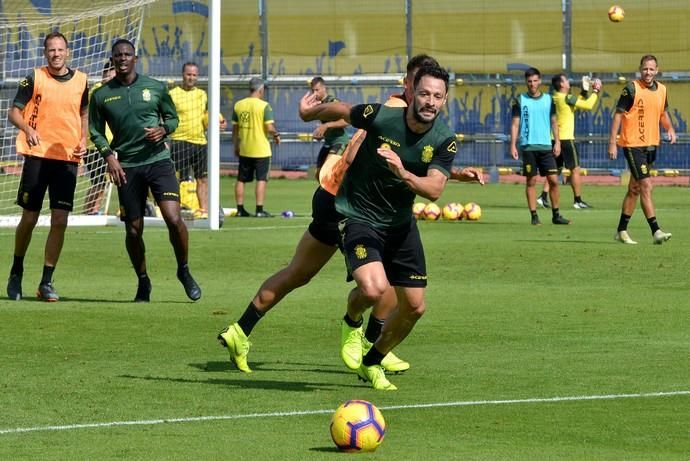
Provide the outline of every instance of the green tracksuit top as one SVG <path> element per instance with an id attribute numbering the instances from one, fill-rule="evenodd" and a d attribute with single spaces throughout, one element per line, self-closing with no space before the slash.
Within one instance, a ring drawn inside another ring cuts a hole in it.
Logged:
<path id="1" fill-rule="evenodd" d="M 348 218 L 366 223 L 375 228 L 386 229 L 409 225 L 415 194 L 405 183 L 392 172 L 387 163 L 377 152 L 378 148 L 385 145 L 398 154 L 406 170 L 418 176 L 426 176 L 429 169 L 437 169 L 449 178 L 457 147 L 455 135 L 442 121 L 438 120 L 425 133 L 414 133 L 407 126 L 405 119 L 406 108 L 387 107 L 379 104 L 355 105 L 351 110 L 351 122 L 352 126 L 366 130 L 367 134 L 352 164 L 347 171 L 336 197 L 336 210 Z"/>
<path id="2" fill-rule="evenodd" d="M 170 157 L 170 152 L 165 143 L 165 138 L 157 142 L 146 141 L 144 128 L 163 126 L 169 135 L 177 128 L 179 120 L 174 104 L 164 83 L 139 73 L 134 81 L 128 86 L 121 83 L 118 79 L 114 78 L 93 92 L 89 106 L 89 129 L 91 140 L 104 158 L 115 152 L 122 167 L 131 167 L 150 164 Z M 105 136 L 106 122 L 113 134 L 113 141 L 109 144 Z"/>

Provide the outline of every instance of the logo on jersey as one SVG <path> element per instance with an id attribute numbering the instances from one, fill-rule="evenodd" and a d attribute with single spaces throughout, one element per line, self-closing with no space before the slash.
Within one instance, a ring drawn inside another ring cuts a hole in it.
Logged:
<path id="1" fill-rule="evenodd" d="M 432 145 L 425 145 L 423 149 L 421 157 L 421 161 L 424 163 L 430 163 L 433 157 L 433 153 L 434 149 Z"/>
<path id="2" fill-rule="evenodd" d="M 249 125 L 250 119 L 250 114 L 248 111 L 244 111 L 239 114 L 239 120 L 241 125 L 245 126 Z"/>
<path id="3" fill-rule="evenodd" d="M 147 102 L 151 101 L 151 93 L 149 89 L 144 89 L 142 92 L 142 99 Z"/>
<path id="4" fill-rule="evenodd" d="M 390 144 L 386 143 L 382 143 L 379 148 L 382 149 L 389 149 L 390 151 L 391 147 Z"/>
<path id="5" fill-rule="evenodd" d="M 361 244 L 359 244 L 354 248 L 354 252 L 357 259 L 362 260 L 366 258 L 367 256 L 367 251 L 365 247 Z"/>
<path id="6" fill-rule="evenodd" d="M 366 118 L 374 112 L 374 110 L 372 106 L 371 105 L 367 105 L 364 110 L 363 113 L 363 117 Z"/>
<path id="7" fill-rule="evenodd" d="M 457 145 L 456 141 L 452 141 L 448 146 L 447 150 L 448 152 L 457 153 Z"/>
<path id="8" fill-rule="evenodd" d="M 19 82 L 19 86 L 22 87 L 27 87 L 29 86 L 29 82 L 28 79 L 25 78 Z"/>

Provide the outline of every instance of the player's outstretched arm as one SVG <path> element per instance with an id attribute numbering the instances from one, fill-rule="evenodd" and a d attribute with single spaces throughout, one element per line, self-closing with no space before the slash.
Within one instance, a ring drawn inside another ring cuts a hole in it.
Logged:
<path id="1" fill-rule="evenodd" d="M 303 121 L 311 121 L 315 120 L 328 121 L 333 121 L 342 119 L 349 124 L 351 122 L 350 117 L 350 112 L 353 105 L 342 102 L 320 103 L 315 94 L 310 92 L 306 94 L 301 98 L 299 106 L 299 114 Z"/>

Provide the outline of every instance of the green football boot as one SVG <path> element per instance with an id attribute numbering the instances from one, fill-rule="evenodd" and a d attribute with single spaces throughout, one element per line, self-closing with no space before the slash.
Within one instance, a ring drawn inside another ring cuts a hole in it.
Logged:
<path id="1" fill-rule="evenodd" d="M 410 368 L 410 364 L 403 360 L 398 357 L 391 351 L 382 359 L 381 365 L 387 373 L 400 373 L 406 371 Z M 363 356 L 370 350 L 374 343 L 369 342 L 366 338 L 363 338 L 362 342 L 363 352 Z"/>
<path id="2" fill-rule="evenodd" d="M 227 348 L 232 362 L 236 365 L 239 370 L 246 373 L 250 373 L 252 372 L 247 363 L 247 356 L 251 344 L 247 337 L 237 323 L 231 325 L 219 333 L 218 337 L 217 337 L 222 346 Z"/>
<path id="3" fill-rule="evenodd" d="M 351 327 L 344 321 L 342 321 L 341 328 L 340 357 L 349 369 L 356 370 L 361 366 L 363 354 L 362 346 L 363 336 L 362 327 Z"/>
<path id="4" fill-rule="evenodd" d="M 383 367 L 380 365 L 375 365 L 369 366 L 361 365 L 357 370 L 358 378 L 363 381 L 371 383 L 372 387 L 376 390 L 381 390 L 390 391 L 397 390 L 397 387 L 386 378 Z"/>

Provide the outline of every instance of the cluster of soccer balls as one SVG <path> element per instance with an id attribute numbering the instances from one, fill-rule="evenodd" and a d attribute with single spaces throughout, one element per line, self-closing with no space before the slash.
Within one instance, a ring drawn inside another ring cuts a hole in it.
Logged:
<path id="1" fill-rule="evenodd" d="M 481 206 L 474 202 L 470 202 L 465 205 L 458 203 L 449 203 L 441 208 L 434 202 L 427 204 L 419 202 L 413 205 L 413 214 L 417 220 L 426 220 L 435 221 L 441 219 L 448 221 L 456 221 L 460 220 L 477 221 L 481 218 L 482 214 Z"/>
<path id="2" fill-rule="evenodd" d="M 385 433 L 385 421 L 380 411 L 370 402 L 363 400 L 349 400 L 338 407 L 331 419 L 330 430 L 332 439 L 338 449 L 345 452 L 372 452 L 382 443 Z"/>

